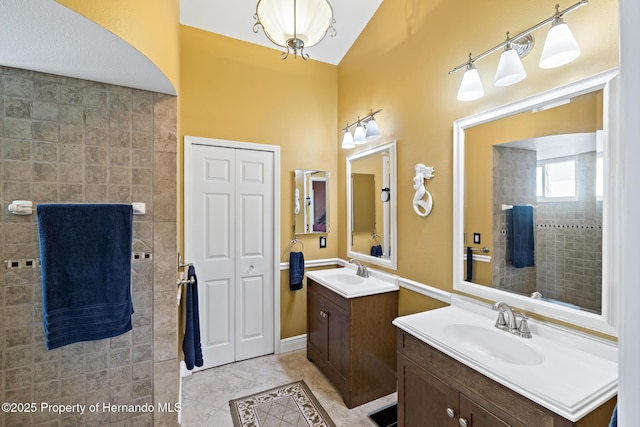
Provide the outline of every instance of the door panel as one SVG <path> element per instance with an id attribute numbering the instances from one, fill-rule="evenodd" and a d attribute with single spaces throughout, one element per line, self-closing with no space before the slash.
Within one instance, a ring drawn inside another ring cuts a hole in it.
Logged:
<path id="1" fill-rule="evenodd" d="M 188 186 L 185 190 L 185 203 L 190 204 L 185 209 L 185 241 L 188 260 L 194 264 L 198 276 L 199 306 L 204 365 L 202 369 L 274 352 L 274 285 L 275 281 L 273 240 L 274 236 L 274 154 L 270 152 L 191 144 L 189 157 L 186 161 L 185 170 L 189 175 Z"/>
<path id="2" fill-rule="evenodd" d="M 201 331 L 204 365 L 202 369 L 232 362 L 235 358 L 234 339 L 235 309 L 233 286 L 235 282 L 235 244 L 234 239 L 235 217 L 233 213 L 235 188 L 234 181 L 235 153 L 231 150 L 218 147 L 194 145 L 191 152 L 189 169 L 191 186 L 188 190 L 190 194 L 190 216 L 187 220 L 186 232 L 190 241 L 189 260 L 194 264 L 198 278 L 199 304 Z"/>
<path id="3" fill-rule="evenodd" d="M 274 352 L 273 305 L 274 290 L 273 253 L 273 172 L 273 153 L 260 151 L 236 150 L 236 216 L 238 220 L 236 226 L 236 283 L 243 285 L 237 287 L 236 299 L 236 360 L 242 360 Z"/>

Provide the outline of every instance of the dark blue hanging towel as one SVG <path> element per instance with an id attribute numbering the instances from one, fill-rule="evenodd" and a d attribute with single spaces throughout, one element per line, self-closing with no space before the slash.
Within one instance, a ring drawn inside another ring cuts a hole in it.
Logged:
<path id="1" fill-rule="evenodd" d="M 471 282 L 473 277 L 473 251 L 472 247 L 467 247 L 466 250 L 466 279 L 464 280 Z"/>
<path id="2" fill-rule="evenodd" d="M 203 366 L 203 358 L 201 342 L 199 318 L 198 297 L 198 289 L 197 278 L 195 272 L 195 267 L 191 265 L 188 270 L 188 277 L 193 283 L 186 283 L 186 298 L 185 302 L 186 308 L 186 319 L 185 333 L 183 341 L 183 350 L 185 359 L 185 363 L 188 370 L 192 370 L 194 366 L 199 367 Z"/>
<path id="3" fill-rule="evenodd" d="M 117 336 L 132 329 L 131 316 L 133 312 L 130 287 L 131 253 L 132 249 L 132 205 L 115 204 L 41 204 L 36 207 L 40 245 L 44 331 L 48 350 L 77 342 L 95 340 Z"/>
<path id="4" fill-rule="evenodd" d="M 290 286 L 290 290 L 294 291 L 302 289 L 303 285 L 304 271 L 304 256 L 302 252 L 290 252 L 290 264 L 289 268 Z"/>
<path id="5" fill-rule="evenodd" d="M 371 246 L 370 255 L 376 257 L 381 257 L 383 256 L 383 252 L 382 247 L 379 243 L 379 245 L 375 245 Z"/>
<path id="6" fill-rule="evenodd" d="M 616 405 L 612 414 L 612 416 L 610 420 L 609 427 L 617 427 L 617 405 Z"/>
<path id="7" fill-rule="evenodd" d="M 534 231 L 533 208 L 532 206 L 517 205 L 512 207 L 508 230 L 509 252 L 509 261 L 511 261 L 514 267 L 519 268 L 534 266 Z"/>

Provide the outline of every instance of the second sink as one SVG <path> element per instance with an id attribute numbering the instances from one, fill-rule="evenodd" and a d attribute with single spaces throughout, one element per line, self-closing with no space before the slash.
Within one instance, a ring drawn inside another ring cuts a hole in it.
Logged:
<path id="1" fill-rule="evenodd" d="M 444 326 L 444 333 L 452 339 L 454 343 L 459 344 L 467 351 L 479 353 L 508 363 L 522 365 L 536 365 L 542 363 L 544 358 L 538 351 L 523 342 L 521 338 L 516 337 L 504 332 L 469 324 L 452 324 Z"/>

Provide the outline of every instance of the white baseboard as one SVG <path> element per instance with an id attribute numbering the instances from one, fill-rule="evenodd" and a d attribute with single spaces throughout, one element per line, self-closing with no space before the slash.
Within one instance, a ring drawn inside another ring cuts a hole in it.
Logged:
<path id="1" fill-rule="evenodd" d="M 284 353 L 299 350 L 306 349 L 307 335 L 305 334 L 292 337 L 283 339 L 281 341 L 280 349 L 280 353 Z"/>

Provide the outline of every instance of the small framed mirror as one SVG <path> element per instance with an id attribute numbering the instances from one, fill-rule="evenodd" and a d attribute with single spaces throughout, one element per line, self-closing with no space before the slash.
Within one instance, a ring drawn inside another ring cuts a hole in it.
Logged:
<path id="1" fill-rule="evenodd" d="M 397 206 L 396 195 L 397 191 L 396 180 L 396 140 L 386 144 L 348 156 L 346 160 L 347 192 L 347 222 L 349 229 L 347 236 L 348 257 L 392 269 L 397 269 Z"/>
<path id="2" fill-rule="evenodd" d="M 293 196 L 294 222 L 294 232 L 296 235 L 307 234 L 319 234 L 329 232 L 329 171 L 296 169 L 294 172 L 294 192 Z"/>
<path id="3" fill-rule="evenodd" d="M 616 167 L 619 156 L 611 124 L 615 119 L 613 80 L 617 72 L 613 70 L 538 95 L 454 122 L 454 290 L 494 301 L 504 301 L 520 309 L 611 335 L 617 335 L 616 314 L 616 259 L 620 201 L 618 189 L 620 183 Z"/>

